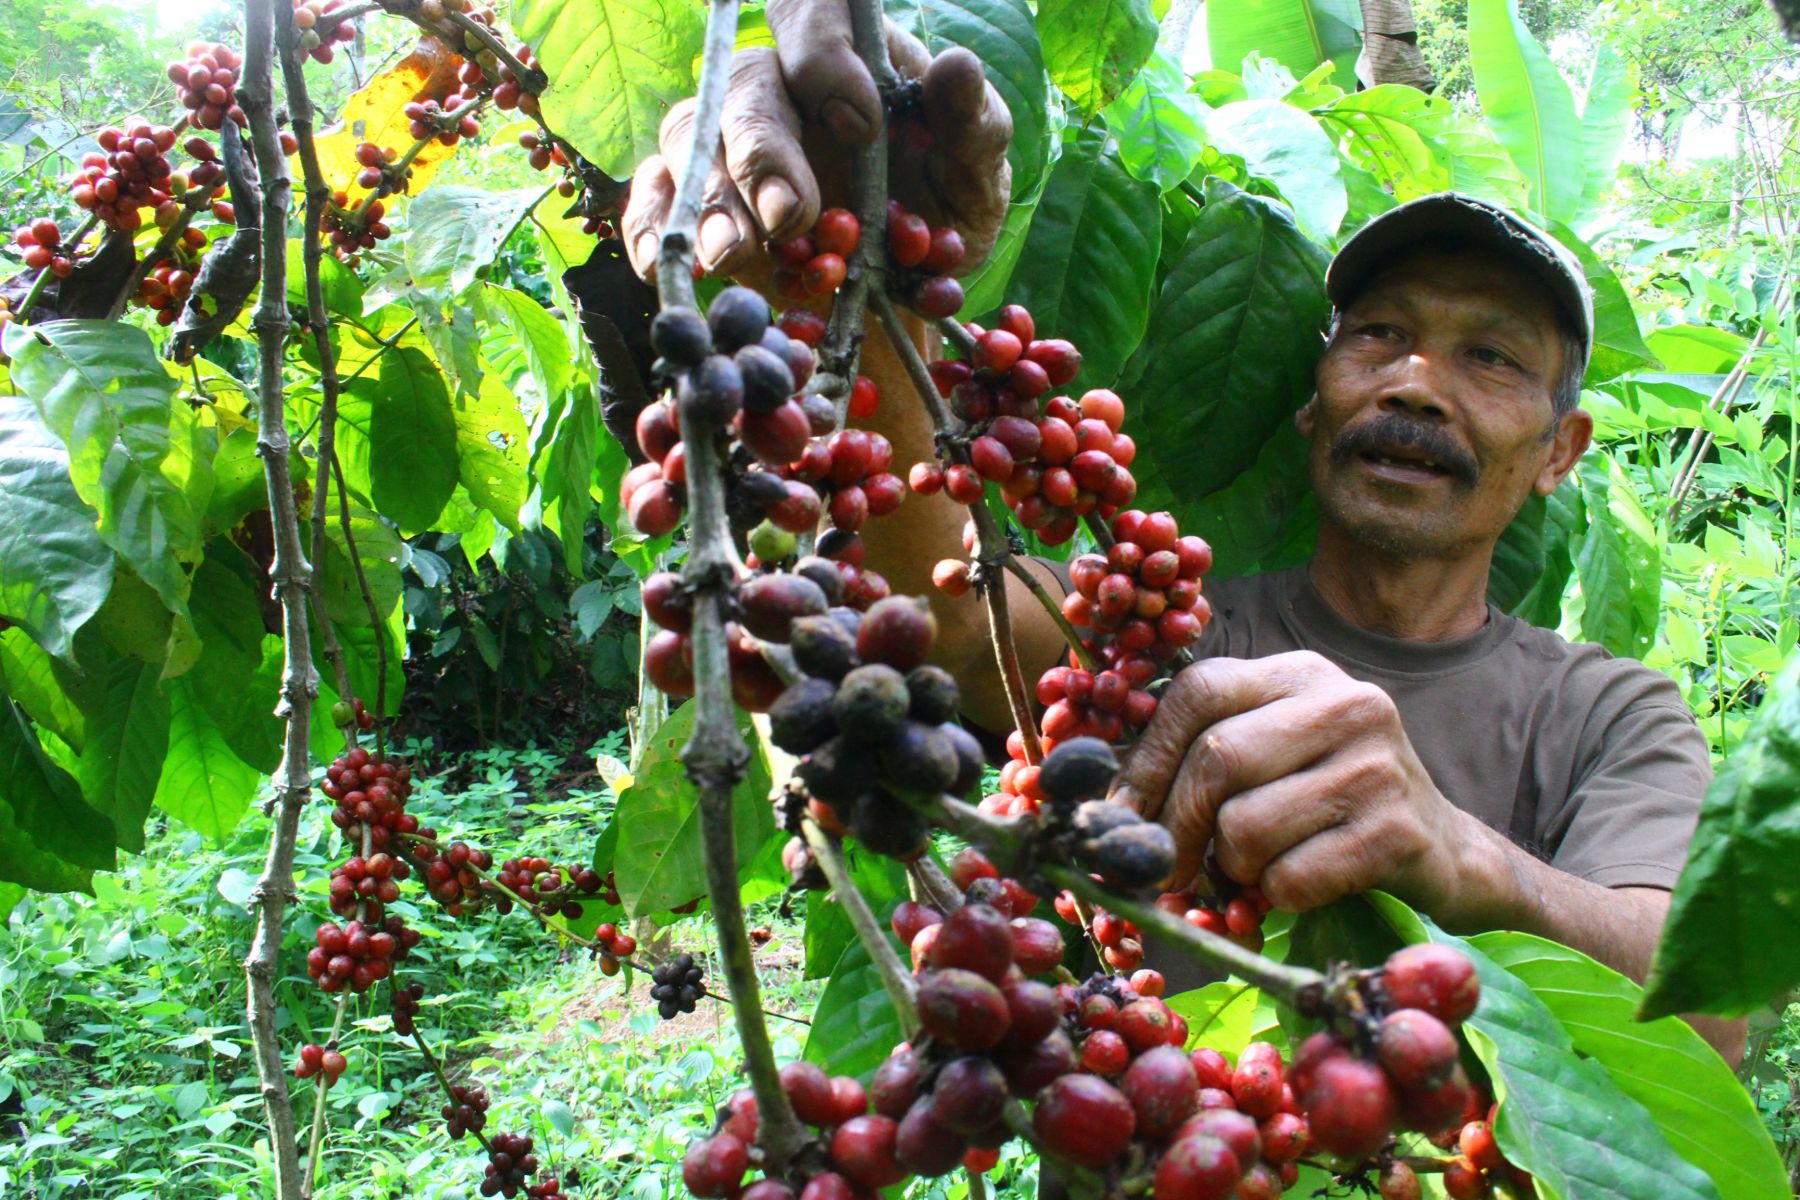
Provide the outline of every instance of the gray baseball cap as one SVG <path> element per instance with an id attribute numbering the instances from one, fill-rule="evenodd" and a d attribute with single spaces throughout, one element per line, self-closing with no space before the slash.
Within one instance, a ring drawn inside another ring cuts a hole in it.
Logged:
<path id="1" fill-rule="evenodd" d="M 1593 298 L 1580 262 L 1569 249 L 1552 236 L 1503 207 L 1451 191 L 1416 198 L 1374 217 L 1342 244 L 1326 272 L 1326 295 L 1339 310 L 1367 281 L 1421 240 L 1491 248 L 1513 259 L 1540 279 L 1580 334 L 1584 367 L 1591 353 L 1593 336 Z"/>

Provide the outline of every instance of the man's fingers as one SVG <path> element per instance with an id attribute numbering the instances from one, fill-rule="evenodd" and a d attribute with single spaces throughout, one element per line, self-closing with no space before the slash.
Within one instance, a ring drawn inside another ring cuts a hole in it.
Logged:
<path id="1" fill-rule="evenodd" d="M 952 47 L 937 55 L 924 75 L 922 102 L 926 121 L 941 148 L 960 163 L 986 165 L 1003 153 L 1012 133 L 1011 113 L 995 89 L 987 82 L 979 58 L 964 47 Z"/>
<path id="2" fill-rule="evenodd" d="M 1157 818 L 1190 748 L 1200 733 L 1221 720 L 1291 694 L 1296 686 L 1294 664 L 1283 664 L 1281 660 L 1312 656 L 1282 655 L 1253 661 L 1221 658 L 1203 660 L 1179 673 L 1161 698 L 1154 716 L 1129 755 L 1115 785 L 1113 798 L 1132 805 L 1146 818 Z"/>
<path id="3" fill-rule="evenodd" d="M 1291 911 L 1306 911 L 1378 885 L 1381 876 L 1380 863 L 1370 855 L 1370 848 L 1350 826 L 1337 826 L 1299 843 L 1273 860 L 1261 873 L 1258 885 L 1274 907 Z"/>
<path id="4" fill-rule="evenodd" d="M 1350 821 L 1353 815 L 1349 799 L 1335 788 L 1338 776 L 1324 769 L 1304 770 L 1227 797 L 1216 811 L 1213 827 L 1213 852 L 1224 874 L 1244 884 L 1259 882 L 1272 862 L 1307 840 Z"/>
<path id="5" fill-rule="evenodd" d="M 775 38 L 782 72 L 802 116 L 826 126 L 844 145 L 860 146 L 873 139 L 881 121 L 881 103 L 875 85 L 854 50 L 848 5 L 842 0 L 769 0 L 765 15 Z"/>
<path id="6" fill-rule="evenodd" d="M 932 60 L 931 53 L 919 39 L 890 19 L 884 18 L 884 26 L 891 65 L 903 79 L 912 80 L 922 79 L 929 68 Z"/>
<path id="7" fill-rule="evenodd" d="M 627 206 L 622 216 L 621 229 L 632 268 L 644 279 L 652 281 L 662 230 L 673 202 L 675 186 L 667 160 L 659 154 L 644 160 L 633 179 Z"/>
<path id="8" fill-rule="evenodd" d="M 697 246 L 698 262 L 711 273 L 730 274 L 760 257 L 760 238 L 757 224 L 724 164 L 719 145 L 711 148 L 711 162 L 701 194 Z M 659 141 L 671 175 L 678 181 L 685 173 L 692 148 L 693 101 L 685 100 L 672 108 L 659 131 Z"/>
<path id="9" fill-rule="evenodd" d="M 765 237 L 783 241 L 809 228 L 819 214 L 819 186 L 802 148 L 800 118 L 789 99 L 774 50 L 753 47 L 734 58 L 731 84 L 722 114 L 722 138 L 727 169 L 741 196 L 747 200 Z"/>

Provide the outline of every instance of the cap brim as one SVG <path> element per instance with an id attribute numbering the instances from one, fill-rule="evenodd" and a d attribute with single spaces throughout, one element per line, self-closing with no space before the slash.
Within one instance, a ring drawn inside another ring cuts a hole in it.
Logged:
<path id="1" fill-rule="evenodd" d="M 1442 241 L 1492 249 L 1516 262 L 1540 279 L 1583 339 L 1584 360 L 1592 345 L 1592 298 L 1578 260 L 1552 237 L 1500 207 L 1451 192 L 1418 198 L 1374 217 L 1344 243 L 1329 265 L 1326 275 L 1326 292 L 1333 305 L 1341 310 L 1372 278 L 1423 241 Z"/>

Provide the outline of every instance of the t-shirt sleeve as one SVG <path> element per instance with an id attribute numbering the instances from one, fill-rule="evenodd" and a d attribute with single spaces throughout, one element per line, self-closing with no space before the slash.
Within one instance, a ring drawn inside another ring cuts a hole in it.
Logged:
<path id="1" fill-rule="evenodd" d="M 1657 695 L 1628 705 L 1600 733 L 1584 772 L 1565 803 L 1551 814 L 1550 828 L 1541 830 L 1542 844 L 1557 846 L 1551 864 L 1568 873 L 1606 887 L 1637 886 L 1672 888 L 1685 863 L 1687 851 L 1712 774 L 1707 744 L 1691 713 L 1670 684 L 1667 699 Z"/>

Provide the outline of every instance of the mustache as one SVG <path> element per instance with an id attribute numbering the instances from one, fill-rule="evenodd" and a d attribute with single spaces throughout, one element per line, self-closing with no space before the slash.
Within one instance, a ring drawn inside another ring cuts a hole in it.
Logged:
<path id="1" fill-rule="evenodd" d="M 1342 465 L 1353 457 L 1366 452 L 1381 452 L 1392 449 L 1404 449 L 1434 461 L 1452 476 L 1466 484 L 1474 484 L 1480 467 L 1473 457 L 1436 426 L 1390 412 L 1343 430 L 1331 444 L 1330 457 L 1333 464 Z"/>

